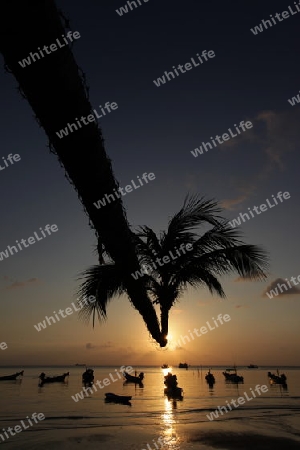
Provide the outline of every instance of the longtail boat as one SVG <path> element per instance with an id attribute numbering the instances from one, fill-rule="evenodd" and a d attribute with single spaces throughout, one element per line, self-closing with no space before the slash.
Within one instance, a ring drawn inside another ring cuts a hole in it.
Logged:
<path id="1" fill-rule="evenodd" d="M 112 393 L 105 393 L 105 401 L 108 402 L 118 403 L 129 404 L 130 406 L 130 401 L 132 398 L 132 396 L 123 396 Z"/>
<path id="2" fill-rule="evenodd" d="M 234 383 L 243 383 L 244 381 L 244 380 L 243 376 L 238 375 L 236 367 L 234 365 L 234 368 L 230 369 L 226 369 L 226 371 L 224 372 L 222 372 L 227 382 L 228 381 Z M 232 371 L 235 373 L 230 373 Z"/>
<path id="3" fill-rule="evenodd" d="M 16 380 L 18 376 L 23 376 L 24 370 L 23 371 L 15 373 L 15 374 L 5 376 L 1 376 L 0 379 L 1 381 L 10 380 Z"/>
<path id="4" fill-rule="evenodd" d="M 268 376 L 271 384 L 276 384 L 287 385 L 287 378 L 283 372 L 280 376 L 278 371 L 277 370 L 278 375 L 274 374 L 273 374 L 270 372 L 268 372 Z"/>
<path id="5" fill-rule="evenodd" d="M 128 372 L 123 372 L 123 375 L 127 382 L 138 384 L 142 384 L 142 382 L 144 378 L 144 373 L 142 372 L 138 375 L 140 376 L 133 376 L 127 373 Z"/>
<path id="6" fill-rule="evenodd" d="M 48 377 L 47 378 L 44 372 L 42 372 L 39 377 L 40 381 L 39 386 L 41 386 L 47 383 L 62 382 L 64 382 L 66 377 L 69 376 L 69 372 L 63 374 L 58 376 Z"/>
<path id="7" fill-rule="evenodd" d="M 205 377 L 206 381 L 209 385 L 209 386 L 213 386 L 214 382 L 215 384 L 215 379 L 214 375 L 210 372 L 210 368 L 209 370 Z"/>
<path id="8" fill-rule="evenodd" d="M 178 384 L 177 380 L 177 376 L 169 372 L 165 377 L 164 375 L 164 383 L 166 387 L 164 390 L 164 394 L 169 398 L 167 399 L 179 400 L 183 400 L 183 389 L 177 386 Z"/>

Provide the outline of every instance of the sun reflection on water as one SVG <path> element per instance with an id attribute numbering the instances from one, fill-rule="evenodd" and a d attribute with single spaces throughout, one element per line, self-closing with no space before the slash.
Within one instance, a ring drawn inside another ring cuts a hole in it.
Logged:
<path id="1" fill-rule="evenodd" d="M 164 402 L 165 410 L 163 414 L 162 412 L 161 419 L 162 431 L 161 435 L 165 443 L 164 447 L 169 449 L 176 450 L 180 448 L 179 443 L 180 443 L 180 439 L 176 431 L 175 424 L 176 426 L 177 421 L 174 414 L 174 411 L 177 407 L 177 401 L 169 401 L 168 398 L 165 398 Z"/>
<path id="2" fill-rule="evenodd" d="M 172 374 L 172 367 L 168 367 L 170 368 L 162 368 L 163 376 L 166 376 L 170 371 Z"/>

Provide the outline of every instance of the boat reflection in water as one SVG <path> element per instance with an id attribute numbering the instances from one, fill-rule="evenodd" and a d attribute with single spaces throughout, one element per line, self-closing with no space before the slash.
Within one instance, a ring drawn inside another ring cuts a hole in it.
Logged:
<path id="1" fill-rule="evenodd" d="M 208 385 L 209 389 L 209 395 L 212 396 L 214 395 L 214 384 L 210 385 Z"/>

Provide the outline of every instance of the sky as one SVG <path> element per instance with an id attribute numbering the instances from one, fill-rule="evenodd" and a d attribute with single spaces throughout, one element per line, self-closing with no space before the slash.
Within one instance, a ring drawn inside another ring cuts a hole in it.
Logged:
<path id="1" fill-rule="evenodd" d="M 99 120 L 116 177 L 122 187 L 145 172 L 155 174 L 155 180 L 123 197 L 128 219 L 133 229 L 146 224 L 157 232 L 166 229 L 169 219 L 180 209 L 187 193 L 197 194 L 218 200 L 224 209 L 223 215 L 231 221 L 255 206 L 274 202 L 271 195 L 288 192 L 290 197 L 238 225 L 246 242 L 263 246 L 270 256 L 270 268 L 266 282 L 241 281 L 236 273 L 221 279 L 227 297 L 224 301 L 203 289 L 188 289 L 172 309 L 170 316 L 170 345 L 162 350 L 151 339 L 141 318 L 125 295 L 115 299 L 108 306 L 108 321 L 93 328 L 82 323 L 74 313 L 39 332 L 33 327 L 55 311 L 69 307 L 76 300 L 79 273 L 97 262 L 96 239 L 74 189 L 68 182 L 55 156 L 48 151 L 46 135 L 35 121 L 30 107 L 17 90 L 17 84 L 12 75 L 1 71 L 0 86 L 2 105 L 1 124 L 0 181 L 2 214 L 1 219 L 0 252 L 50 225 L 56 224 L 58 229 L 34 244 L 0 261 L 0 342 L 7 343 L 7 349 L 0 351 L 0 365 L 61 364 L 83 363 L 109 365 L 177 364 L 181 361 L 197 365 L 229 364 L 300 365 L 299 313 L 300 289 L 294 285 L 282 294 L 270 298 L 265 294 L 288 278 L 300 276 L 299 257 L 299 170 L 300 104 L 287 102 L 299 93 L 300 60 L 298 54 L 299 12 L 255 34 L 250 29 L 293 6 L 293 2 L 283 1 L 245 2 L 150 0 L 120 16 L 116 10 L 125 5 L 124 0 L 74 2 L 66 0 L 56 2 L 70 20 L 72 30 L 81 33 L 73 47 L 74 57 L 86 76 L 94 109 L 108 102 L 117 102 L 119 108 Z M 250 121 L 253 127 L 195 157 L 191 152 L 217 135 L 221 136 L 242 122 Z M 214 52 L 215 56 L 158 86 L 153 81 L 177 67 L 196 59 L 204 50 Z M 220 314 L 229 314 L 232 320 L 184 344 L 179 342 L 180 338 L 212 321 Z M 9 153 L 21 155 L 19 161 L 5 165 Z M 52 43 L 36 42 L 38 46 Z"/>

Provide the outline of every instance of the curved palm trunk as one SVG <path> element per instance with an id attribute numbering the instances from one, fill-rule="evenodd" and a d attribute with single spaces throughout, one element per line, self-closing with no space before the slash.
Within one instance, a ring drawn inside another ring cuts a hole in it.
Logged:
<path id="1" fill-rule="evenodd" d="M 160 332 L 158 320 L 152 304 L 148 296 L 142 280 L 134 280 L 131 276 L 139 267 L 127 219 L 120 199 L 98 209 L 92 204 L 117 189 L 118 185 L 114 177 L 110 161 L 105 152 L 102 134 L 95 121 L 61 139 L 56 135 L 56 131 L 66 127 L 68 123 L 74 123 L 76 118 L 89 115 L 93 110 L 87 97 L 85 85 L 69 46 L 65 46 L 24 68 L 17 62 L 45 45 L 49 46 L 66 33 L 54 2 L 49 0 L 8 0 L 2 5 L 0 23 L 1 27 L 0 46 L 7 68 L 11 71 L 19 83 L 22 92 L 30 104 L 40 125 L 44 128 L 51 145 L 64 168 L 70 181 L 74 186 L 90 219 L 91 223 L 107 252 L 116 263 L 121 266 L 127 276 L 127 291 L 132 303 L 142 316 L 152 337 L 162 346 L 167 345 Z"/>
<path id="2" fill-rule="evenodd" d="M 168 308 L 161 306 L 161 331 L 162 337 L 166 340 L 167 340 L 168 330 L 169 316 L 169 312 L 170 308 Z"/>

